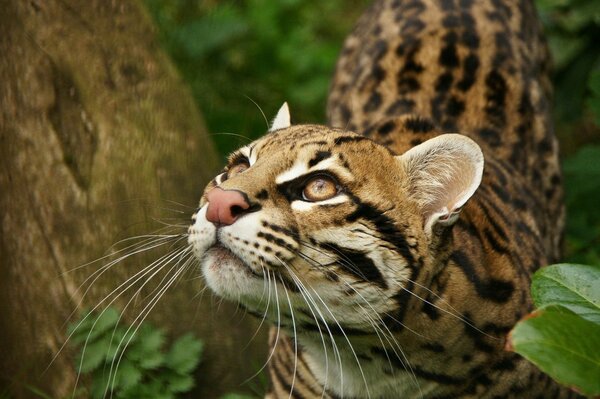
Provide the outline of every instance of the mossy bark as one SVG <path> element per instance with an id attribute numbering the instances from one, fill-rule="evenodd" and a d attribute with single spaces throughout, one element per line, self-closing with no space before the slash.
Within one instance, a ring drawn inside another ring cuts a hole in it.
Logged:
<path id="1" fill-rule="evenodd" d="M 162 208 L 177 208 L 175 223 L 185 227 L 203 186 L 215 171 L 219 161 L 190 95 L 160 47 L 148 17 L 137 2 L 102 0 L 1 0 L 0 5 L 0 213 L 0 394 L 5 390 L 14 398 L 33 397 L 27 387 L 35 387 L 56 398 L 70 396 L 76 376 L 72 355 L 67 348 L 50 366 L 50 361 L 65 341 L 65 324 L 74 308 L 95 306 L 121 282 L 160 255 L 155 252 L 119 263 L 92 285 L 85 295 L 78 289 L 102 263 L 75 268 L 105 255 L 109 247 L 117 240 L 148 232 L 154 216 L 172 218 L 173 213 Z M 259 358 L 260 348 L 241 351 L 256 323 L 247 318 L 219 316 L 233 312 L 226 306 L 216 313 L 207 294 L 202 302 L 196 295 L 201 286 L 184 280 L 166 294 L 150 316 L 175 335 L 191 329 L 204 339 L 207 347 L 197 391 L 199 397 L 215 397 L 246 379 L 255 365 L 244 359 Z M 131 292 L 122 295 L 116 303 L 123 305 L 133 296 Z M 192 206 L 188 209 L 162 201 L 171 200 Z M 130 315 L 143 308 L 138 306 Z"/>

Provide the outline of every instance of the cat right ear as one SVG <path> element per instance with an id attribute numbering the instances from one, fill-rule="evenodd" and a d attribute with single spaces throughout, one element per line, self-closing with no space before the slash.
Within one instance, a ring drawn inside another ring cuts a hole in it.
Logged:
<path id="1" fill-rule="evenodd" d="M 445 226 L 453 224 L 457 219 L 461 208 L 475 192 L 481 182 L 484 165 L 484 159 L 480 147 L 471 139 L 465 136 L 457 134 L 443 134 L 414 147 L 398 157 L 403 164 L 408 176 L 410 194 L 417 202 L 422 212 L 425 230 L 427 234 L 431 234 L 434 225 L 441 225 Z"/>
<path id="2" fill-rule="evenodd" d="M 271 132 L 276 130 L 285 128 L 290 127 L 291 123 L 290 122 L 290 115 L 289 108 L 287 102 L 284 102 L 273 121 L 271 126 L 269 130 Z"/>

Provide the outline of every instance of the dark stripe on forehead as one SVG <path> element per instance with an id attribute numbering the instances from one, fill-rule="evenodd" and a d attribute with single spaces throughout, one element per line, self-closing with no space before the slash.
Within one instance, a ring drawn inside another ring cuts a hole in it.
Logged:
<path id="1" fill-rule="evenodd" d="M 339 145 L 350 142 L 371 141 L 368 137 L 360 136 L 356 135 L 358 136 L 344 136 L 338 137 L 334 139 L 334 145 Z"/>
<path id="2" fill-rule="evenodd" d="M 380 271 L 371 259 L 365 255 L 366 253 L 353 249 L 341 247 L 336 244 L 329 242 L 325 243 L 321 243 L 320 246 L 325 249 L 333 250 L 336 255 L 338 255 L 338 260 L 343 269 L 349 272 L 353 275 L 361 280 L 373 283 L 384 289 L 389 288 Z"/>
<path id="3" fill-rule="evenodd" d="M 331 157 L 331 155 L 332 155 L 330 151 L 318 151 L 315 155 L 308 163 L 308 167 L 310 168 L 316 165 L 322 161 L 326 159 Z"/>

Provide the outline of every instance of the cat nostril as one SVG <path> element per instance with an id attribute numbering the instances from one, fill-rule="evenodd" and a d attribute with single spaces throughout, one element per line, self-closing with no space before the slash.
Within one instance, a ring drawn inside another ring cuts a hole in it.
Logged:
<path id="1" fill-rule="evenodd" d="M 239 216 L 244 213 L 245 213 L 247 208 L 244 208 L 238 205 L 232 205 L 230 209 L 231 214 L 234 218 Z"/>

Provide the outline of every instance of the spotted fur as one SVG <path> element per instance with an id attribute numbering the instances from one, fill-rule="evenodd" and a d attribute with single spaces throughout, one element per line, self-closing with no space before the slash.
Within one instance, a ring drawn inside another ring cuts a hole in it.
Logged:
<path id="1" fill-rule="evenodd" d="M 335 74 L 328 105 L 330 127 L 311 125 L 290 126 L 286 108 L 275 118 L 274 131 L 234 153 L 224 171 L 208 185 L 190 231 L 190 243 L 200 261 L 208 285 L 219 295 L 238 302 L 249 312 L 272 322 L 269 366 L 273 398 L 566 398 L 578 396 L 557 384 L 524 359 L 505 350 L 506 334 L 532 307 L 528 288 L 533 271 L 559 259 L 564 216 L 557 146 L 549 116 L 551 90 L 548 75 L 548 55 L 531 1 L 469 0 L 375 1 L 346 41 Z M 241 193 L 248 207 L 235 210 L 235 221 L 227 225 L 207 221 L 207 194 L 215 189 Z M 308 180 L 319 175 L 336 185 L 336 196 L 312 203 L 303 194 Z M 241 162 L 248 166 L 239 174 L 228 173 Z"/>

